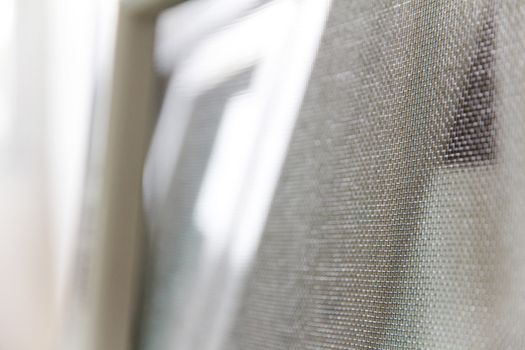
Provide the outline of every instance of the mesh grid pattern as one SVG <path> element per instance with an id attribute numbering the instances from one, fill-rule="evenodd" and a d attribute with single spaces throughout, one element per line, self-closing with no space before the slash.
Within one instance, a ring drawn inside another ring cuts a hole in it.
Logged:
<path id="1" fill-rule="evenodd" d="M 228 247 L 215 259 L 203 259 L 205 232 L 195 221 L 195 208 L 229 100 L 251 86 L 259 69 L 240 71 L 195 100 L 191 110 L 178 157 L 169 148 L 156 150 L 164 157 L 152 158 L 160 163 L 175 157 L 177 165 L 169 181 L 169 193 L 153 194 L 147 210 L 150 243 L 138 348 L 147 349 L 303 349 L 525 349 L 525 200 L 525 2 L 516 0 L 333 0 L 326 26 L 255 260 L 249 269 L 232 269 Z M 282 0 L 264 0 L 240 12 L 231 27 Z M 181 118 L 179 109 L 168 110 L 164 118 Z M 214 27 L 200 36 L 197 41 L 223 29 Z M 156 177 L 150 177 L 149 189 L 156 189 Z M 228 292 L 242 284 L 242 294 Z M 226 299 L 237 305 L 221 307 Z M 174 137 L 169 129 L 162 137 Z M 182 123 L 164 124 L 176 128 Z"/>
<path id="2" fill-rule="evenodd" d="M 226 349 L 376 349 L 439 348 L 516 349 L 525 347 L 524 239 L 522 234 L 525 165 L 524 72 L 525 3 L 515 1 L 360 1 L 334 0 L 332 8 L 265 231 Z"/>

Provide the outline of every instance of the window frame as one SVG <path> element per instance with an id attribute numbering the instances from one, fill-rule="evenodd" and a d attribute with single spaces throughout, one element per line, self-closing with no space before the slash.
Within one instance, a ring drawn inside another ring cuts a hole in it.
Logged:
<path id="1" fill-rule="evenodd" d="M 85 318 L 76 340 L 81 350 L 127 350 L 135 347 L 135 320 L 140 292 L 140 278 L 144 232 L 142 212 L 142 175 L 144 163 L 157 111 L 156 80 L 153 55 L 155 30 L 157 18 L 162 11 L 180 3 L 185 0 L 119 0 L 116 27 L 116 38 L 111 66 L 108 109 L 103 117 L 108 125 L 104 136 L 105 144 L 102 150 L 102 170 L 100 186 L 100 196 L 97 200 L 93 242 L 90 253 L 90 270 L 87 277 L 89 286 Z"/>

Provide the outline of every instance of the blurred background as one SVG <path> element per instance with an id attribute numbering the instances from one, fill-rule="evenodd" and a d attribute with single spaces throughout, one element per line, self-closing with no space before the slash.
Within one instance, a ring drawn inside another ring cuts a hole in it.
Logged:
<path id="1" fill-rule="evenodd" d="M 95 86 L 109 76 L 101 73 L 110 61 L 104 54 L 109 52 L 114 30 L 116 1 L 111 0 L 0 0 L 0 235 L 0 275 L 3 279 L 0 298 L 0 349 L 57 349 L 64 318 L 64 307 L 78 241 L 90 132 L 94 110 Z"/>
<path id="2" fill-rule="evenodd" d="M 248 269 L 259 242 L 327 16 L 330 0 L 192 0 L 0 0 L 0 235 L 0 275 L 4 281 L 0 297 L 0 350 L 97 350 L 218 348 L 226 339 Z M 202 324 L 209 334 L 201 339 Z"/>

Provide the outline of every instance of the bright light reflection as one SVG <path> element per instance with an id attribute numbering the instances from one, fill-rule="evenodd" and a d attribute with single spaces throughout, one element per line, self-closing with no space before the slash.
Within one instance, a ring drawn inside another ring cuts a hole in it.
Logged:
<path id="1" fill-rule="evenodd" d="M 15 14 L 14 5 L 14 0 L 2 0 L 0 3 L 0 151 L 5 151 L 7 144 L 9 129 L 12 119 L 12 107 L 11 103 L 12 99 L 12 72 L 13 70 L 12 49 L 14 18 Z"/>

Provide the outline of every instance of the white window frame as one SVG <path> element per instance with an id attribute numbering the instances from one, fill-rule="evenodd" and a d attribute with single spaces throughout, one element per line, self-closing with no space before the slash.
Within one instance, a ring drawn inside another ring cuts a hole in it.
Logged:
<path id="1" fill-rule="evenodd" d="M 133 348 L 135 339 L 134 325 L 138 302 L 143 241 L 142 196 L 142 172 L 156 113 L 155 76 L 153 57 L 155 26 L 158 15 L 164 10 L 184 1 L 182 0 L 120 0 L 119 4 L 115 47 L 111 81 L 109 110 L 107 114 L 106 143 L 103 150 L 103 168 L 100 193 L 102 198 L 97 199 L 94 245 L 90 254 L 90 271 L 88 275 L 88 292 L 85 320 L 77 329 L 75 342 L 80 350 L 127 350 Z"/>

